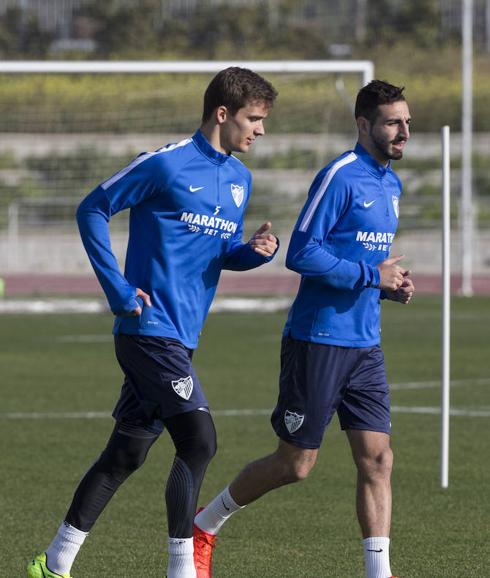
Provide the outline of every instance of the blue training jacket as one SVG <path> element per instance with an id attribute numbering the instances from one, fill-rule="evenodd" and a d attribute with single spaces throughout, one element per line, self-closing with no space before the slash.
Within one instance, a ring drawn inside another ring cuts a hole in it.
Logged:
<path id="1" fill-rule="evenodd" d="M 284 332 L 299 340 L 349 347 L 367 347 L 380 344 L 380 297 L 378 264 L 388 257 L 398 223 L 398 211 L 401 183 L 391 168 L 380 165 L 359 143 L 353 151 L 348 151 L 333 161 L 318 173 L 311 186 L 306 203 L 295 226 L 287 253 L 286 266 L 302 275 L 299 291 L 290 311 Z"/>
<path id="2" fill-rule="evenodd" d="M 255 253 L 247 243 L 242 243 L 243 218 L 251 190 L 251 173 L 236 157 L 216 151 L 199 130 L 191 138 L 139 156 L 126 167 L 98 186 L 81 203 L 77 212 L 77 219 L 83 243 L 99 281 L 116 316 L 113 333 L 161 336 L 178 339 L 188 348 L 195 348 L 217 286 L 221 269 L 248 270 L 271 260 Z M 115 213 L 130 208 L 129 236 L 124 276 L 120 270 L 110 245 L 109 220 Z M 152 307 L 144 307 L 140 317 L 127 317 L 119 315 L 143 305 L 140 298 L 136 299 L 136 287 L 150 294 Z"/>

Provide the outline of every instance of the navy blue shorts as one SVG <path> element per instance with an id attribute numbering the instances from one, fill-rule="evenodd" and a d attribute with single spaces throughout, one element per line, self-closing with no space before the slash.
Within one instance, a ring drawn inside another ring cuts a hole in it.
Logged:
<path id="1" fill-rule="evenodd" d="M 389 388 L 387 381 L 383 353 L 379 346 L 363 348 L 351 348 L 320 344 L 296 340 L 285 336 L 282 341 L 280 387 L 278 401 L 271 417 L 272 426 L 279 437 L 285 441 L 301 447 L 313 449 L 320 447 L 325 430 L 337 410 L 342 429 L 352 429 L 382 432 L 389 434 L 391 430 Z"/>
<path id="2" fill-rule="evenodd" d="M 128 421 L 145 426 L 156 433 L 163 431 L 163 419 L 203 407 L 208 407 L 208 403 L 192 365 L 192 351 L 176 340 L 162 337 L 118 334 L 114 336 L 116 356 L 125 376 L 120 397 L 113 411 L 113 417 L 119 421 Z"/>

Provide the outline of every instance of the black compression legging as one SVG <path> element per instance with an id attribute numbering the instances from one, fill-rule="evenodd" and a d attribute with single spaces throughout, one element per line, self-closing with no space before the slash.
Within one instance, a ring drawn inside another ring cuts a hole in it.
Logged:
<path id="1" fill-rule="evenodd" d="M 170 537 L 192 537 L 193 523 L 199 492 L 206 468 L 216 451 L 216 434 L 213 421 L 208 411 L 196 410 L 165 419 L 164 423 L 170 434 L 176 449 L 175 459 L 168 479 L 165 493 L 169 533 Z M 150 448 L 159 436 L 142 426 L 118 421 L 104 451 L 82 479 L 76 491 L 65 520 L 71 525 L 85 532 L 89 532 L 107 504 L 123 482 L 143 464 Z"/>

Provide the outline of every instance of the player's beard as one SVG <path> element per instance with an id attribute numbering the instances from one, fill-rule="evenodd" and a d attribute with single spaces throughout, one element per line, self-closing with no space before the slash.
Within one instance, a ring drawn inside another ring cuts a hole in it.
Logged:
<path id="1" fill-rule="evenodd" d="M 391 149 L 391 145 L 396 143 L 403 142 L 405 139 L 396 138 L 391 141 L 378 137 L 371 128 L 370 135 L 371 139 L 374 146 L 381 154 L 387 160 L 400 160 L 403 156 L 403 150 L 395 151 Z"/>

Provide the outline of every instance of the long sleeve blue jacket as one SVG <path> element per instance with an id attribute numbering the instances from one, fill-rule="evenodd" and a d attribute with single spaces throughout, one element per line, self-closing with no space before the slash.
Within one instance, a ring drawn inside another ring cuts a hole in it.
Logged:
<path id="1" fill-rule="evenodd" d="M 248 244 L 242 242 L 243 218 L 251 190 L 251 175 L 247 168 L 235 157 L 217 152 L 199 130 L 191 138 L 139 156 L 126 167 L 98 186 L 81 203 L 77 212 L 77 219 L 83 243 L 99 281 L 116 316 L 113 333 L 162 336 L 177 339 L 190 348 L 195 348 L 217 286 L 221 269 L 242 270 L 254 268 L 270 260 L 255 253 Z M 124 275 L 120 270 L 110 245 L 109 222 L 113 214 L 130 208 L 129 235 Z M 143 302 L 136 298 L 136 287 L 151 295 L 152 307 L 144 307 L 140 317 L 127 317 L 120 314 L 136 309 Z"/>
<path id="2" fill-rule="evenodd" d="M 401 183 L 391 168 L 381 165 L 358 143 L 353 151 L 348 151 L 333 161 L 318 173 L 311 186 L 308 197 L 293 232 L 286 259 L 286 266 L 302 275 L 300 288 L 290 311 L 284 333 L 302 340 L 348 347 L 368 347 L 380 343 L 380 298 L 378 265 L 388 257 L 398 224 L 398 211 Z"/>

